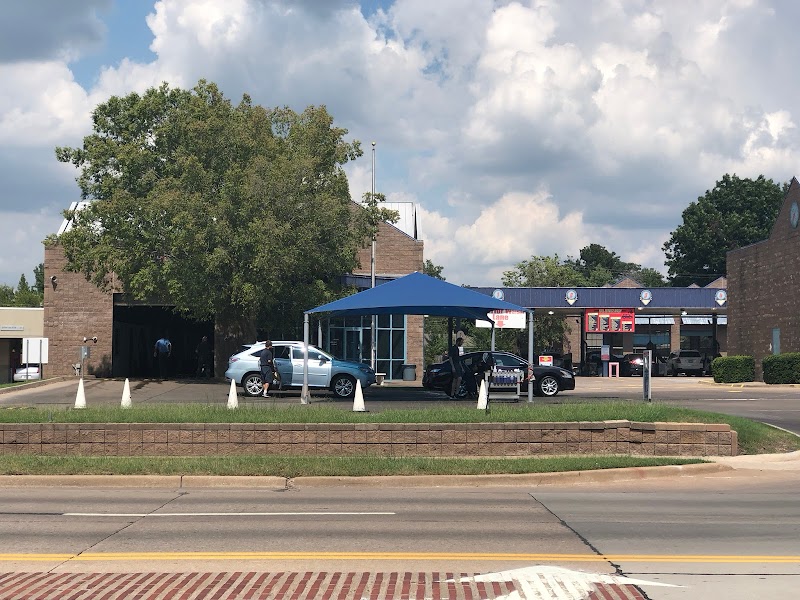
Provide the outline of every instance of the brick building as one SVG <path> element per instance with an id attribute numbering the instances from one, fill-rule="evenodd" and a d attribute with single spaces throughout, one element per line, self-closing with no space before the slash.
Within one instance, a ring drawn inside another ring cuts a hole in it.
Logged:
<path id="1" fill-rule="evenodd" d="M 73 375 L 75 364 L 80 362 L 81 346 L 88 345 L 89 355 L 83 366 L 85 375 L 125 377 L 149 377 L 155 372 L 152 354 L 155 340 L 168 332 L 174 351 L 172 373 L 178 376 L 194 375 L 196 365 L 195 348 L 203 334 L 214 340 L 213 347 L 218 349 L 230 346 L 230 340 L 223 340 L 212 322 L 195 322 L 173 313 L 168 306 L 155 306 L 133 301 L 122 294 L 101 291 L 81 274 L 64 271 L 67 259 L 58 244 L 45 247 L 45 280 L 43 336 L 49 338 L 49 376 Z M 422 364 L 422 317 L 400 315 L 381 318 L 378 323 L 378 371 L 387 373 L 387 378 L 401 378 L 402 364 Z M 380 223 L 377 239 L 376 276 L 381 282 L 423 269 L 423 242 L 415 238 L 416 226 L 409 234 L 390 224 Z M 371 351 L 370 318 L 365 316 L 365 323 L 327 321 L 319 322 L 323 348 L 342 358 L 369 361 Z M 360 269 L 343 277 L 347 283 L 362 289 L 370 287 L 371 249 L 369 245 L 359 252 Z M 226 365 L 229 352 L 222 350 L 215 357 L 215 372 L 219 376 Z M 234 346 L 254 340 L 236 339 Z"/>
<path id="2" fill-rule="evenodd" d="M 762 377 L 761 362 L 767 355 L 800 351 L 800 275 L 797 268 L 800 251 L 800 184 L 793 177 L 790 186 L 768 239 L 727 253 L 728 288 L 730 292 L 729 316 L 731 324 L 728 342 L 730 355 L 749 355 L 755 358 L 757 379 Z"/>

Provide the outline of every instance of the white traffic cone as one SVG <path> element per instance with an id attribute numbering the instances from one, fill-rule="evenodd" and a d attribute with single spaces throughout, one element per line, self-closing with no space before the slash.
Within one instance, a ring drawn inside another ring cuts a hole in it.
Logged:
<path id="1" fill-rule="evenodd" d="M 477 409 L 482 410 L 486 410 L 488 402 L 488 392 L 485 380 L 481 380 L 477 404 Z"/>
<path id="2" fill-rule="evenodd" d="M 131 408 L 132 404 L 131 402 L 131 398 L 129 382 L 128 378 L 126 378 L 124 384 L 121 401 L 121 408 L 128 409 L 126 408 Z"/>
<path id="3" fill-rule="evenodd" d="M 231 379 L 231 384 L 228 399 L 227 408 L 232 410 L 238 408 L 238 399 L 236 385 L 235 381 Z"/>
<path id="4" fill-rule="evenodd" d="M 354 395 L 353 412 L 366 412 L 364 401 L 362 388 L 359 379 L 356 379 L 356 387 Z"/>
<path id="5" fill-rule="evenodd" d="M 84 389 L 83 379 L 82 376 L 79 380 L 78 388 L 75 403 L 74 408 L 79 409 L 86 408 L 86 399 Z"/>

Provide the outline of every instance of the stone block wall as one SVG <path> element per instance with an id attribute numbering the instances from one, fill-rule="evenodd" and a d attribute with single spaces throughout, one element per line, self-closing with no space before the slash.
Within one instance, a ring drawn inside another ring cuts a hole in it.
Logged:
<path id="1" fill-rule="evenodd" d="M 73 364 L 80 362 L 80 349 L 83 344 L 83 337 L 98 337 L 97 343 L 88 342 L 91 356 L 84 362 L 84 375 L 111 376 L 113 320 L 113 294 L 100 290 L 80 273 L 65 272 L 66 260 L 62 248 L 58 245 L 45 247 L 44 274 L 45 285 L 43 306 L 44 310 L 43 336 L 49 338 L 49 357 L 48 372 L 49 376 L 73 375 Z M 54 285 L 50 280 L 54 275 L 57 279 Z"/>
<path id="2" fill-rule="evenodd" d="M 0 424 L 0 455 L 99 456 L 221 456 L 234 455 L 440 457 L 518 457 L 522 456 L 611 454 L 657 456 L 732 456 L 738 453 L 738 435 L 726 424 L 674 423 L 643 423 L 620 420 L 599 422 L 428 424 L 216 424 Z"/>

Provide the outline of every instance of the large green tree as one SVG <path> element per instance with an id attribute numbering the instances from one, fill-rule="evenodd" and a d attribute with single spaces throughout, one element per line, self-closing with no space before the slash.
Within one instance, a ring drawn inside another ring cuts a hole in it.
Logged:
<path id="1" fill-rule="evenodd" d="M 741 178 L 727 173 L 714 187 L 689 205 L 682 213 L 683 223 L 674 230 L 663 248 L 672 285 L 683 287 L 691 284 L 706 285 L 718 277 L 726 274 L 726 252 L 767 238 L 789 185 L 776 183 L 762 175 L 755 179 Z"/>
<path id="2" fill-rule="evenodd" d="M 300 323 L 304 309 L 340 296 L 339 276 L 356 268 L 358 250 L 372 231 L 375 211 L 356 209 L 351 201 L 343 165 L 362 154 L 359 141 L 345 141 L 346 130 L 335 126 L 325 107 L 307 107 L 301 114 L 287 108 L 266 108 L 254 105 L 246 94 L 238 104 L 231 103 L 214 84 L 202 80 L 191 90 L 170 88 L 167 84 L 136 94 L 111 98 L 93 111 L 93 132 L 84 138 L 82 148 L 56 148 L 58 161 L 71 163 L 80 170 L 77 180 L 84 198 L 93 200 L 86 209 L 66 215 L 75 225 L 56 241 L 62 245 L 70 268 L 106 290 L 115 286 L 136 299 L 167 303 L 186 316 L 197 319 L 215 319 L 222 338 L 230 339 L 232 346 L 255 335 L 256 327 L 265 332 L 277 331 L 281 323 Z"/>

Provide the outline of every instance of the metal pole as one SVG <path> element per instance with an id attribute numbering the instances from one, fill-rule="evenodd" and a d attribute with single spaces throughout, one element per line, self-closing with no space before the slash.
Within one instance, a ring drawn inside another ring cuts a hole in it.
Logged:
<path id="1" fill-rule="evenodd" d="M 301 393 L 301 404 L 305 405 L 309 403 L 308 372 L 308 354 L 309 332 L 309 317 L 308 313 L 304 313 L 304 343 L 303 366 L 303 381 Z"/>
<path id="2" fill-rule="evenodd" d="M 377 346 L 376 316 L 372 314 L 371 323 L 371 369 L 377 370 L 376 366 Z M 371 247 L 371 288 L 375 288 L 376 284 L 376 232 L 373 232 Z M 372 173 L 371 200 L 375 202 L 375 156 L 376 142 L 372 141 Z"/>
<path id="3" fill-rule="evenodd" d="M 531 374 L 534 363 L 534 314 L 535 310 L 531 309 L 528 313 L 528 323 L 529 327 L 528 338 L 528 353 L 529 367 Z M 529 377 L 527 396 L 527 402 L 533 403 L 534 381 Z"/>

